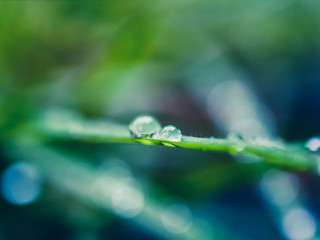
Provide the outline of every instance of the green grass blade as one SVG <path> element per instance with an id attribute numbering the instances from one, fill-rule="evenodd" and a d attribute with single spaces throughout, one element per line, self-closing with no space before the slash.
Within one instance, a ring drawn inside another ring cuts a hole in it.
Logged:
<path id="1" fill-rule="evenodd" d="M 78 140 L 76 141 L 103 143 L 136 143 L 148 145 L 159 145 L 169 147 L 175 147 L 203 151 L 227 153 L 237 155 L 249 154 L 260 158 L 262 162 L 277 167 L 295 170 L 309 170 L 318 173 L 318 157 L 314 155 L 304 147 L 299 145 L 285 145 L 282 143 L 274 141 L 257 139 L 258 140 L 245 141 L 235 137 L 223 139 L 213 138 L 202 138 L 187 136 L 183 136 L 181 142 L 175 142 L 164 140 L 160 140 L 145 138 L 140 139 L 131 137 L 128 126 L 99 120 L 86 120 L 75 114 L 64 114 L 53 112 L 40 117 L 38 121 L 35 121 L 35 127 L 42 135 L 51 139 Z"/>

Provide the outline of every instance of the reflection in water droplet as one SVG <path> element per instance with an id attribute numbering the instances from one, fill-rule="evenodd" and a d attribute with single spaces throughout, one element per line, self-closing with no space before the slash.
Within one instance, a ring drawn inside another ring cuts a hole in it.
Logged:
<path id="1" fill-rule="evenodd" d="M 181 234 L 187 231 L 190 227 L 192 223 L 192 216 L 188 207 L 182 204 L 176 203 L 168 205 L 165 209 L 164 209 L 162 214 L 161 215 L 161 220 L 165 228 L 170 232 L 176 234 Z"/>
<path id="2" fill-rule="evenodd" d="M 314 138 L 310 138 L 305 144 L 305 148 L 306 146 L 309 150 L 314 152 L 320 149 L 320 138 L 316 137 L 312 137 Z"/>
<path id="3" fill-rule="evenodd" d="M 150 137 L 161 129 L 161 125 L 158 120 L 157 121 L 154 117 L 146 115 L 142 115 L 134 119 L 129 125 L 129 129 L 133 137 L 140 138 Z"/>
<path id="4" fill-rule="evenodd" d="M 180 142 L 182 137 L 182 134 L 180 130 L 174 126 L 170 125 L 168 126 L 166 126 L 163 128 L 157 133 L 153 136 L 154 139 L 165 140 L 177 142 Z"/>
<path id="5" fill-rule="evenodd" d="M 39 197 L 41 190 L 41 182 L 40 177 L 38 171 L 31 165 L 23 162 L 19 162 L 14 164 L 7 168 L 3 175 L 2 182 L 2 192 L 5 199 L 10 202 L 17 205 L 24 205 L 29 204 L 35 201 Z"/>
<path id="6" fill-rule="evenodd" d="M 316 233 L 316 224 L 315 220 L 311 214 L 305 209 L 301 207 L 297 207 L 288 211 L 285 216 L 283 220 L 283 231 L 287 238 L 291 240 L 301 240 L 314 239 L 314 237 Z"/>

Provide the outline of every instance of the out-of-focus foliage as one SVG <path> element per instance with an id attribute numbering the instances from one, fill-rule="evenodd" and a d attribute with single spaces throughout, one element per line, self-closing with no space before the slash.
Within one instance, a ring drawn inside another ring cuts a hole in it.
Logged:
<path id="1" fill-rule="evenodd" d="M 287 1 L 270 1 L 266 3 L 253 1 L 242 1 L 235 3 L 224 1 L 190 1 L 174 3 L 167 1 L 152 3 L 145 1 L 120 2 L 110 1 L 76 3 L 68 1 L 45 1 L 36 3 L 8 1 L 1 3 L 1 59 L 2 91 L 6 94 L 21 98 L 31 104 L 62 104 L 78 107 L 94 113 L 108 112 L 109 108 L 119 111 L 119 107 L 110 107 L 112 101 L 120 101 L 122 107 L 130 101 L 133 106 L 150 99 L 156 102 L 167 89 L 166 85 L 182 80 L 182 75 L 198 63 L 208 64 L 222 51 L 246 72 L 254 75 L 256 80 L 271 82 L 266 86 L 275 85 L 280 81 L 288 83 L 288 74 L 295 69 L 301 58 L 312 57 L 319 49 L 319 3 L 315 1 Z"/>
<path id="2" fill-rule="evenodd" d="M 34 130 L 35 120 L 48 109 L 70 109 L 81 114 L 94 123 L 99 118 L 127 124 L 138 114 L 147 113 L 155 115 L 164 124 L 178 125 L 184 135 L 200 137 L 225 137 L 231 130 L 240 133 L 245 140 L 257 137 L 298 141 L 297 149 L 304 148 L 303 141 L 320 133 L 320 2 L 316 0 L 224 1 L 220 0 L 152 1 L 140 0 L 120 1 L 0 1 L 0 148 L 3 196 L 9 203 L 1 199 L 0 238 L 12 239 L 103 239 L 106 235 L 111 239 L 155 239 L 242 239 L 316 239 L 320 212 L 318 204 L 319 177 L 271 170 L 256 158 L 230 156 L 182 149 L 120 144 L 86 143 L 69 139 L 58 140 L 49 134 L 44 136 Z M 306 146 L 316 153 L 319 139 L 315 138 Z M 38 188 L 42 189 L 34 200 L 25 189 L 33 189 L 35 193 Z M 112 127 L 121 136 L 125 129 Z M 70 131 L 75 134 L 78 130 L 76 123 Z M 288 159 L 294 159 L 296 153 L 290 152 Z M 108 204 L 100 199 L 111 198 Z M 9 204 L 29 204 L 23 207 Z M 11 161 L 21 161 L 12 165 L 8 165 Z"/>

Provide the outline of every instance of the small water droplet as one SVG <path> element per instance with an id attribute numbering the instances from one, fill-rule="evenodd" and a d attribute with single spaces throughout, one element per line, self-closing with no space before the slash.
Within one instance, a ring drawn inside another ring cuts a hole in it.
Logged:
<path id="1" fill-rule="evenodd" d="M 228 138 L 229 140 L 234 142 L 235 143 L 234 150 L 237 152 L 242 152 L 245 148 L 246 145 L 244 141 L 243 140 L 242 136 L 240 134 L 233 132 L 232 132 L 227 136 L 227 140 Z"/>
<path id="2" fill-rule="evenodd" d="M 241 140 L 242 142 L 243 138 L 240 134 L 235 132 L 232 132 L 228 134 L 227 138 L 230 140 L 235 140 L 233 141 Z"/>
<path id="3" fill-rule="evenodd" d="M 182 137 L 182 134 L 180 130 L 174 126 L 171 125 L 163 127 L 158 133 L 156 133 L 153 137 L 154 139 L 165 140 L 177 142 L 180 142 Z"/>
<path id="4" fill-rule="evenodd" d="M 139 138 L 147 138 L 152 137 L 152 135 L 160 131 L 161 127 L 161 125 L 158 120 L 151 116 L 147 115 L 143 115 L 135 118 L 129 125 L 129 129 L 131 133 L 132 137 Z"/>
<path id="5" fill-rule="evenodd" d="M 305 142 L 305 147 L 309 149 L 310 151 L 314 152 L 318 152 L 320 149 L 320 138 L 316 137 L 311 137 L 313 138 L 308 139 L 306 143 Z"/>
<path id="6" fill-rule="evenodd" d="M 237 152 L 242 152 L 244 150 L 245 146 L 246 145 L 242 142 L 238 142 L 240 143 L 237 143 L 235 147 Z"/>

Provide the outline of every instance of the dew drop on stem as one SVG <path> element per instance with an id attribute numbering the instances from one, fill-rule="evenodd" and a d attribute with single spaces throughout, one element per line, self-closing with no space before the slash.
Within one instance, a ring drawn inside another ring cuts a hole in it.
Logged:
<path id="1" fill-rule="evenodd" d="M 310 151 L 315 152 L 320 152 L 319 149 L 320 151 L 320 138 L 318 137 L 313 137 L 309 139 L 308 139 L 305 144 L 305 147 L 309 149 Z"/>
<path id="2" fill-rule="evenodd" d="M 159 121 L 153 117 L 148 115 L 143 115 L 136 117 L 129 125 L 129 129 L 131 133 L 132 137 L 137 138 L 148 138 L 154 136 L 152 135 L 160 131 L 161 127 L 161 125 Z"/>
<path id="3" fill-rule="evenodd" d="M 236 149 L 233 149 L 237 152 L 242 152 L 244 150 L 245 146 L 245 141 L 244 143 L 243 138 L 240 134 L 233 132 L 231 132 L 227 137 L 227 139 L 234 142 L 235 144 L 234 148 Z"/>
<path id="4" fill-rule="evenodd" d="M 157 133 L 152 137 L 155 139 L 162 140 L 166 140 L 176 142 L 180 142 L 182 137 L 182 134 L 180 130 L 174 126 L 171 125 L 163 127 L 158 133 Z"/>

